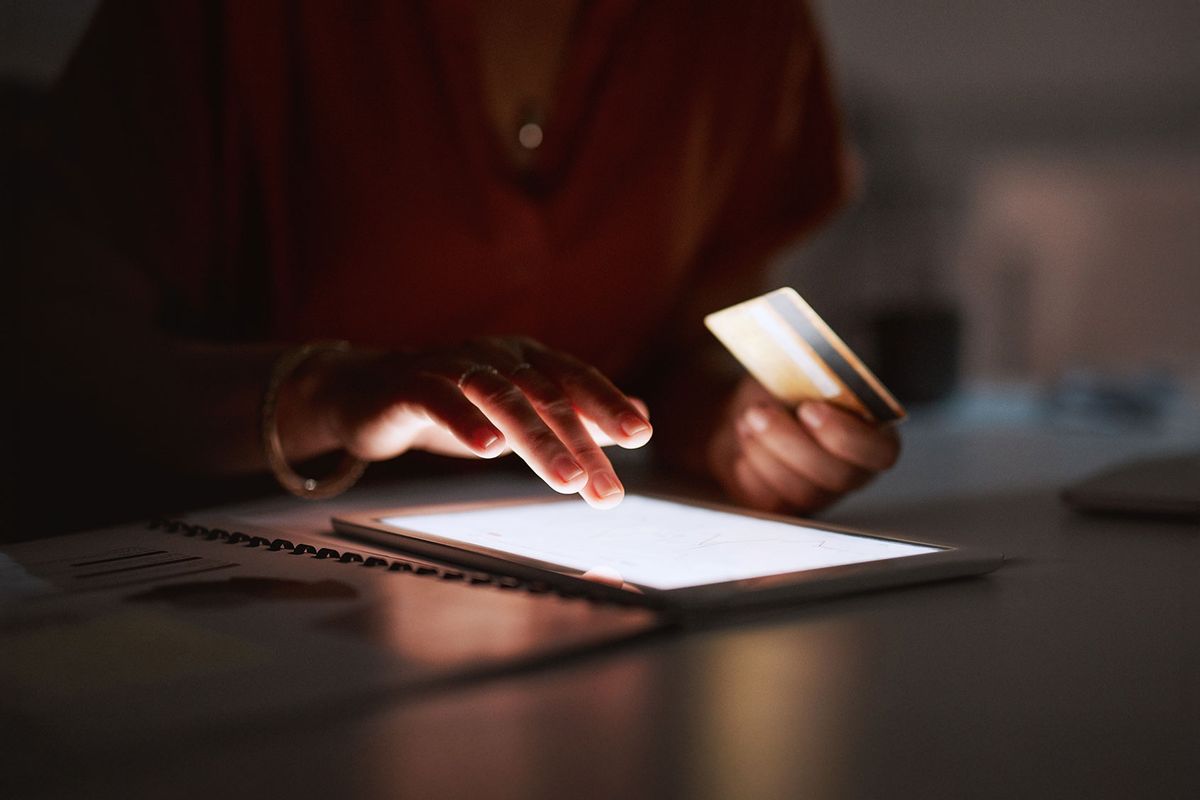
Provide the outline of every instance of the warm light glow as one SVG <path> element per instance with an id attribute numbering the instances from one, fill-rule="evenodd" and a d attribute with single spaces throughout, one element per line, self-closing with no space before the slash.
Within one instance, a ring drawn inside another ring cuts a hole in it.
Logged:
<path id="1" fill-rule="evenodd" d="M 820 568 L 937 552 L 937 548 L 841 533 L 632 495 L 612 510 L 597 510 L 575 500 L 456 512 L 395 516 L 381 520 L 385 524 L 447 542 L 472 545 L 554 564 L 566 571 L 620 576 L 631 584 L 660 589 L 673 589 Z"/>

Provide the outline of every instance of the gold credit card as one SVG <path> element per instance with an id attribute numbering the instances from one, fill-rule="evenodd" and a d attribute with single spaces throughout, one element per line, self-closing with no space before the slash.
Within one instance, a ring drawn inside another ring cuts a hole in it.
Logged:
<path id="1" fill-rule="evenodd" d="M 884 423 L 899 421 L 906 416 L 904 409 L 884 386 L 817 314 L 793 289 L 785 287 L 708 315 L 705 319 L 706 326 L 764 387 L 785 404 L 795 406 L 805 400 L 821 400 L 846 408 L 869 421 Z"/>

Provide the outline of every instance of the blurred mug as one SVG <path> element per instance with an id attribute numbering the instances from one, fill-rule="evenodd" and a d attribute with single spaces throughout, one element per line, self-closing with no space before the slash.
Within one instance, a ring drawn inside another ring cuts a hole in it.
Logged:
<path id="1" fill-rule="evenodd" d="M 930 303 L 884 309 L 874 315 L 871 327 L 876 358 L 876 371 L 879 378 L 902 403 L 914 405 L 938 401 L 952 394 L 957 385 L 959 372 L 962 324 L 959 312 L 948 304 Z"/>

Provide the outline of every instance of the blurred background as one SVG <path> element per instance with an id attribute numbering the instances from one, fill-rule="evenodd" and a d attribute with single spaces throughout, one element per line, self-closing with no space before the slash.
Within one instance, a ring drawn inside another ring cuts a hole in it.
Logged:
<path id="1" fill-rule="evenodd" d="M 824 27 L 848 123 L 866 177 L 856 202 L 820 235 L 785 254 L 777 264 L 779 282 L 792 284 L 860 351 L 901 398 L 917 406 L 956 397 L 965 387 L 1023 386 L 1035 391 L 1043 407 L 1105 414 L 1134 421 L 1152 419 L 1169 403 L 1200 401 L 1200 174 L 1200 2 L 1169 0 L 1137 4 L 1114 0 L 1010 0 L 1002 4 L 912 0 L 818 0 L 815 7 Z M 53 81 L 98 3 L 93 0 L 0 0 L 0 71 L 5 119 L 15 119 Z M 10 154 L 17 126 L 6 125 L 3 144 Z"/>
<path id="2" fill-rule="evenodd" d="M 819 4 L 854 139 L 866 164 L 866 184 L 858 205 L 807 249 L 792 254 L 783 267 L 793 282 L 866 352 L 897 392 L 914 400 L 938 396 L 958 383 L 1022 383 L 1044 390 L 1050 403 L 1133 417 L 1150 416 L 1182 395 L 1200 397 L 1200 90 L 1200 4 L 1186 0 L 1133 4 L 1103 0 L 1024 0 L 978 4 L 922 0 L 876 3 L 859 0 L 821 0 Z"/>

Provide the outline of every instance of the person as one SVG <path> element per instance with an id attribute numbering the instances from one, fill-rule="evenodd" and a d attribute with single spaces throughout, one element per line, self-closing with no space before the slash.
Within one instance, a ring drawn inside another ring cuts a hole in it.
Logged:
<path id="1" fill-rule="evenodd" d="M 860 486 L 897 459 L 898 437 L 824 403 L 785 409 L 738 369 L 700 325 L 703 314 L 760 292 L 769 256 L 822 222 L 847 196 L 845 152 L 817 29 L 803 3 L 480 0 L 311 4 L 114 0 L 103 4 L 53 95 L 40 161 L 46 165 L 26 200 L 38 221 L 26 250 L 21 320 L 31 348 L 24 366 L 32 409 L 26 453 L 95 495 L 173 498 L 172 487 L 271 470 L 297 494 L 321 494 L 352 481 L 359 462 L 387 460 L 414 451 L 487 459 L 512 450 L 552 487 L 604 508 L 619 502 L 625 489 L 600 445 L 643 446 L 653 435 L 664 463 L 712 476 L 734 500 L 754 509 L 813 512 Z M 327 477 L 309 459 L 348 453 Z"/>

